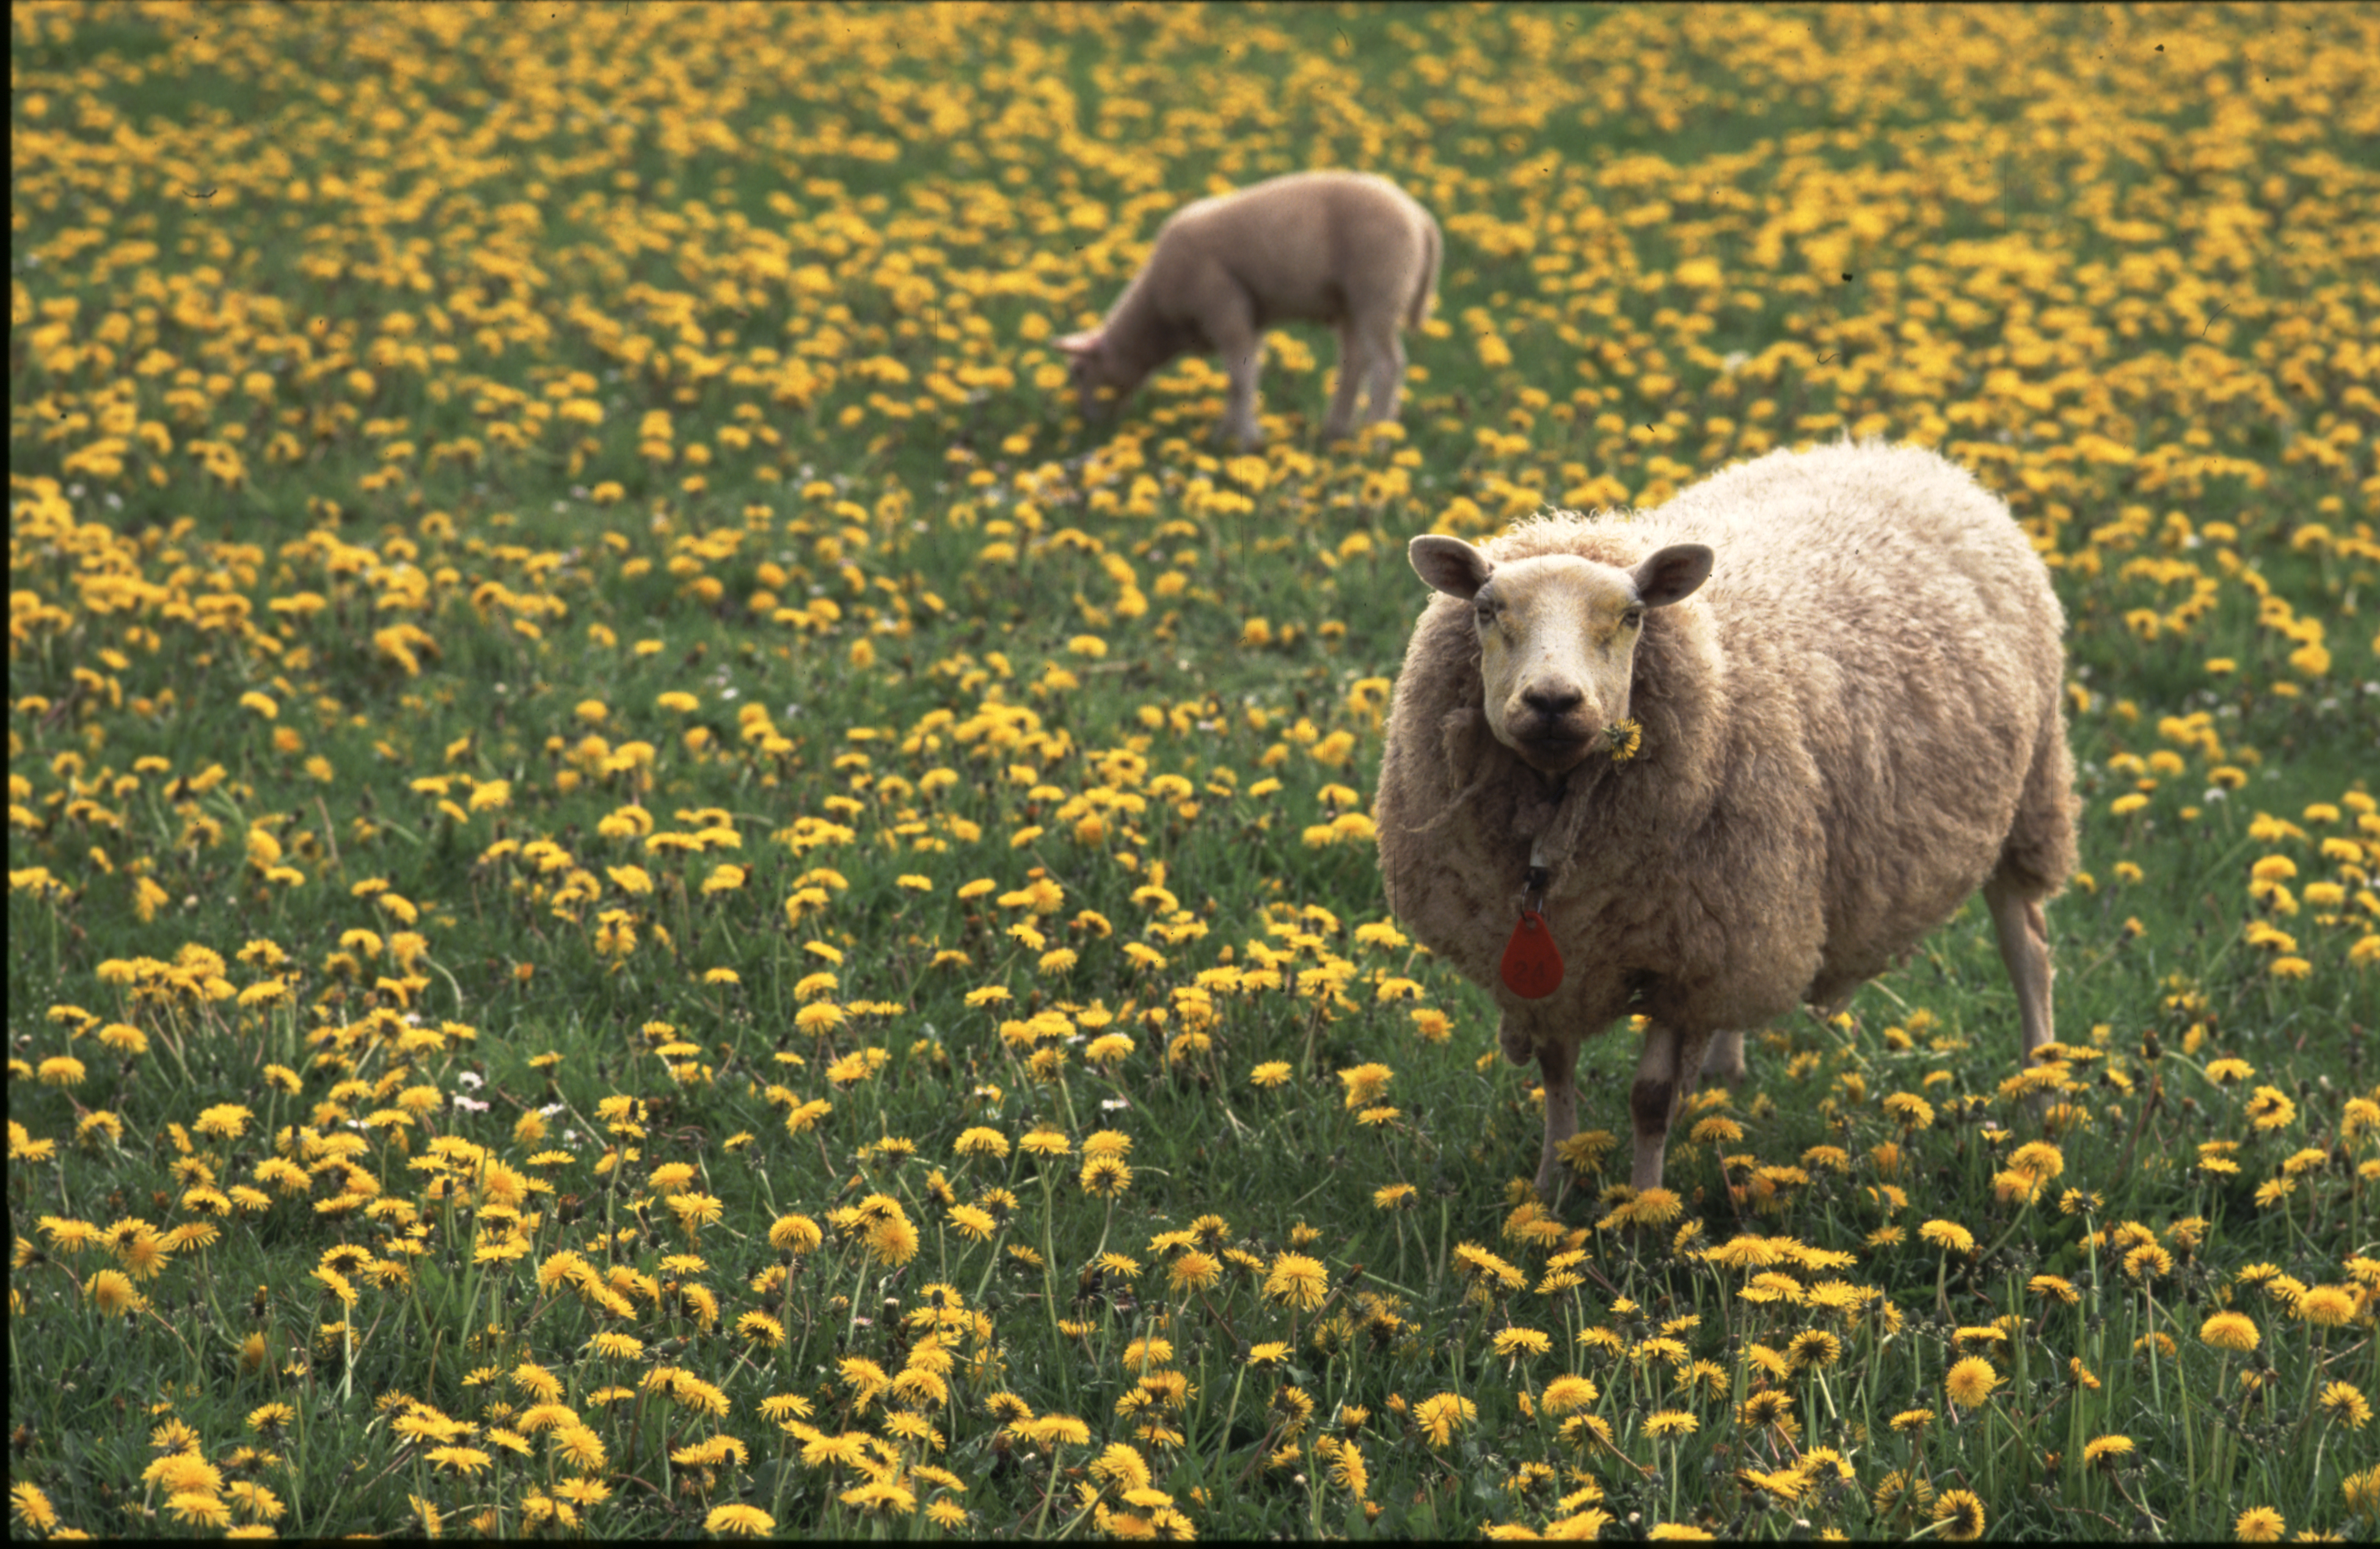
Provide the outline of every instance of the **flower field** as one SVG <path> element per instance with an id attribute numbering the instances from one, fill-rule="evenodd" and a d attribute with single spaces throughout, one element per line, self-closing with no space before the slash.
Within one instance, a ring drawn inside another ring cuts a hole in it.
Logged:
<path id="1" fill-rule="evenodd" d="M 299 7 L 27 4 L 12 7 L 8 1032 L 11 1534 L 579 1534 L 2346 1537 L 2380 1535 L 2380 8 L 2110 8 Z M 1388 695 L 1424 591 L 1402 551 L 1424 530 L 1479 538 L 1545 506 L 1652 505 L 1732 460 L 1853 433 L 1936 445 L 2010 500 L 2067 606 L 2084 870 L 2051 909 L 2060 1042 L 2020 1071 L 2014 999 L 1976 904 L 1848 1009 L 1758 1030 L 1745 1085 L 1691 1098 L 1661 1191 L 1625 1187 L 1630 1028 L 1589 1046 L 1570 1187 L 1534 1198 L 1540 1095 L 1495 1052 L 1494 1010 L 1388 917 L 1369 817 Z M 1220 367 L 1181 360 L 1098 432 L 1074 417 L 1054 338 L 1103 314 L 1173 208 L 1204 193 L 1323 164 L 1386 172 L 1436 212 L 1447 242 L 1437 316 L 1413 335 L 1403 425 L 1317 445 L 1336 344 L 1303 325 L 1272 335 L 1260 454 L 1219 447 Z"/>

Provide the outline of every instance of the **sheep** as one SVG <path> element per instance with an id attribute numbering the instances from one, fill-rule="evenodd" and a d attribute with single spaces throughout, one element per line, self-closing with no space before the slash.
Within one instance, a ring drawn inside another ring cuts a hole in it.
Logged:
<path id="1" fill-rule="evenodd" d="M 1187 351 L 1220 353 L 1231 379 L 1227 409 L 1218 430 L 1247 451 L 1261 443 L 1256 404 L 1265 328 L 1285 319 L 1336 324 L 1341 343 L 1339 381 L 1322 432 L 1326 442 L 1346 438 L 1355 418 L 1359 390 L 1368 386 L 1367 422 L 1396 419 L 1406 361 L 1399 329 L 1427 322 L 1436 288 L 1441 248 L 1439 227 L 1427 211 L 1386 177 L 1344 171 L 1291 174 L 1186 206 L 1165 222 L 1145 263 L 1098 329 L 1058 338 L 1086 421 L 1097 420 L 1103 400 L 1119 405 L 1150 372 Z"/>
<path id="2" fill-rule="evenodd" d="M 1962 469 L 1922 447 L 1845 443 L 1775 454 L 1723 470 L 1650 514 L 1551 512 L 1516 525 L 1481 550 L 1451 536 L 1414 538 L 1410 563 L 1435 592 L 1417 622 L 1392 698 L 1374 816 L 1390 908 L 1416 938 L 1496 998 L 1504 1056 L 1542 1071 L 1546 1130 L 1536 1187 L 1550 1203 L 1574 1119 L 1577 1047 L 1629 1011 L 1647 1018 L 1631 1099 L 1633 1187 L 1659 1186 L 1670 1118 L 1699 1071 L 1732 1084 L 1742 1076 L 1742 1034 L 1805 1001 L 1828 1015 L 1981 889 L 2017 998 L 2025 1063 L 2052 1038 L 2051 971 L 2044 909 L 2074 867 L 2072 768 L 2060 713 L 2063 616 L 2042 563 L 2005 506 Z"/>

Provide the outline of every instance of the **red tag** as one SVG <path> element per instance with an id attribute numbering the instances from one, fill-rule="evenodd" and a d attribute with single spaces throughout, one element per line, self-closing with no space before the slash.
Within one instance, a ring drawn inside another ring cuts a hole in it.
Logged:
<path id="1" fill-rule="evenodd" d="M 1524 909 L 1506 947 L 1500 964 L 1500 976 L 1506 986 L 1522 998 L 1537 999 L 1551 995 L 1560 983 L 1565 969 L 1541 911 Z"/>

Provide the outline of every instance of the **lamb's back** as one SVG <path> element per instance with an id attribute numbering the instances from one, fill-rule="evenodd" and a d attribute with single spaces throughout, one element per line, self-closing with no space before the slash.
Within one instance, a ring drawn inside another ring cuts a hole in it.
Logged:
<path id="1" fill-rule="evenodd" d="M 1153 258 L 1189 270 L 1210 265 L 1228 272 L 1257 303 L 1260 325 L 1285 319 L 1339 322 L 1352 304 L 1347 287 L 1364 285 L 1377 275 L 1390 306 L 1410 298 L 1396 286 L 1407 265 L 1382 262 L 1384 256 L 1420 255 L 1430 216 L 1395 184 L 1375 175 L 1336 170 L 1285 175 L 1231 193 L 1202 199 L 1177 212 L 1161 228 Z M 1196 284 L 1185 278 L 1179 288 L 1195 295 Z"/>

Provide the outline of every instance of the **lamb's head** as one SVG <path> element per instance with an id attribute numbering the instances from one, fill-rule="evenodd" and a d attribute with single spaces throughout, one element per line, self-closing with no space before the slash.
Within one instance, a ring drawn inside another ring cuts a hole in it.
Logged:
<path id="1" fill-rule="evenodd" d="M 1607 731 L 1630 717 L 1635 653 L 1646 611 L 1676 602 L 1697 590 L 1711 571 L 1713 551 L 1700 544 L 1674 544 L 1658 551 L 1629 571 L 1574 555 L 1541 555 L 1497 564 L 1474 546 L 1451 537 L 1426 534 L 1412 540 L 1408 554 L 1416 572 L 1434 589 L 1471 604 L 1480 647 L 1486 718 L 1492 733 L 1524 762 L 1546 774 L 1564 774 L 1603 745 Z"/>
<path id="2" fill-rule="evenodd" d="M 1127 368 L 1105 327 L 1092 331 L 1068 334 L 1054 340 L 1057 348 L 1068 358 L 1068 382 L 1076 393 L 1079 411 L 1087 423 L 1098 423 L 1132 393 L 1144 375 Z"/>

